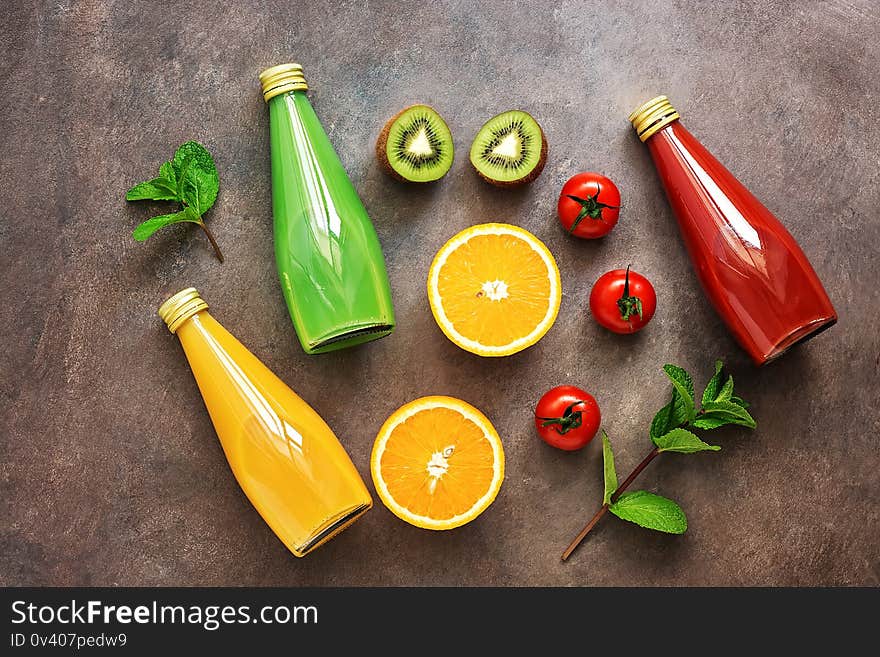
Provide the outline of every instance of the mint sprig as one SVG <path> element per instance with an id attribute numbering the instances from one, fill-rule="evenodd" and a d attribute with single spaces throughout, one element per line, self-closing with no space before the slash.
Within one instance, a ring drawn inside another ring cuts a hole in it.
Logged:
<path id="1" fill-rule="evenodd" d="M 706 451 L 719 451 L 721 447 L 704 442 L 692 429 L 710 430 L 730 424 L 756 428 L 756 422 L 747 410 L 748 404 L 734 393 L 733 376 L 724 376 L 723 364 L 720 360 L 715 362 L 715 371 L 702 393 L 700 408 L 696 407 L 693 379 L 683 368 L 668 364 L 662 368 L 672 384 L 671 400 L 655 414 L 649 429 L 653 448 L 624 481 L 618 485 L 611 442 L 604 430 L 602 438 L 604 491 L 602 506 L 561 556 L 566 560 L 607 511 L 622 519 L 652 530 L 681 535 L 687 528 L 687 519 L 682 509 L 674 501 L 647 491 L 624 492 L 632 482 L 653 459 L 665 452 L 688 454 Z"/>
<path id="2" fill-rule="evenodd" d="M 687 522 L 685 515 L 678 505 L 671 500 L 645 491 L 638 491 L 620 494 L 616 501 L 612 500 L 618 490 L 618 483 L 611 444 L 607 434 L 602 431 L 604 486 L 603 507 L 622 519 L 630 521 L 644 527 L 668 533 L 679 534 L 686 530 Z"/>
<path id="3" fill-rule="evenodd" d="M 225 260 L 213 235 L 204 222 L 203 215 L 214 205 L 219 189 L 219 178 L 212 156 L 204 146 L 194 141 L 187 141 L 178 148 L 172 160 L 160 165 L 158 177 L 135 185 L 126 193 L 126 200 L 131 201 L 145 200 L 176 201 L 182 206 L 180 211 L 154 217 L 143 222 L 133 230 L 132 236 L 138 241 L 145 241 L 161 228 L 178 223 L 194 223 L 200 226 L 210 241 L 220 262 Z"/>

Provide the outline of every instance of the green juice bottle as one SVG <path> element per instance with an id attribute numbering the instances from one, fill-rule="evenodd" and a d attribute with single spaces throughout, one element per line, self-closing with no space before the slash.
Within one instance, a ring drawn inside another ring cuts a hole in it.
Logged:
<path id="1" fill-rule="evenodd" d="M 383 254 L 374 228 L 350 180 L 306 95 L 307 87 L 300 64 L 280 64 L 265 70 L 259 76 L 264 98 L 269 107 L 275 250 L 278 273 L 289 312 L 304 350 L 308 353 L 323 353 L 380 338 L 394 331 L 395 319 Z"/>

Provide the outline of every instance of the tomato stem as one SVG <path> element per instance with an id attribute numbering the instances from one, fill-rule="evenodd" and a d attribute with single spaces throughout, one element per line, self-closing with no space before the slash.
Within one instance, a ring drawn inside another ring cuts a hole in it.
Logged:
<path id="1" fill-rule="evenodd" d="M 572 541 L 563 553 L 561 557 L 563 561 L 567 560 L 573 552 L 586 537 L 604 515 L 608 511 L 610 504 L 614 504 L 622 492 L 626 489 L 654 458 L 660 454 L 658 447 L 654 447 L 648 454 L 636 467 L 624 481 L 617 488 L 611 498 L 610 502 L 603 505 L 581 531 Z"/>
<path id="2" fill-rule="evenodd" d="M 537 416 L 535 418 L 542 421 L 542 427 L 546 427 L 556 425 L 555 429 L 560 435 L 564 435 L 569 431 L 577 428 L 582 425 L 582 411 L 573 411 L 574 407 L 585 402 L 585 400 L 578 400 L 567 407 L 561 417 L 548 418 Z"/>
<path id="3" fill-rule="evenodd" d="M 632 315 L 636 314 L 643 319 L 643 307 L 642 300 L 636 296 L 630 296 L 629 289 L 629 276 L 631 265 L 628 265 L 626 269 L 625 280 L 622 296 L 618 299 L 617 304 L 621 317 L 622 321 L 628 321 Z"/>

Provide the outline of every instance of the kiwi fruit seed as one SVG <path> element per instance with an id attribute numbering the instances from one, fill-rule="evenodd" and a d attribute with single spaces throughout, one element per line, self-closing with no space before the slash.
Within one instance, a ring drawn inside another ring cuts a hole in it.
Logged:
<path id="1" fill-rule="evenodd" d="M 545 165 L 548 152 L 548 144 L 543 131 L 535 119 L 528 112 L 517 110 L 510 110 L 497 115 L 485 123 L 475 137 L 470 150 L 470 160 L 479 175 L 488 182 L 499 187 L 509 187 L 530 183 L 539 176 Z"/>
<path id="2" fill-rule="evenodd" d="M 454 154 L 452 135 L 446 123 L 434 109 L 426 105 L 414 105 L 404 109 L 389 120 L 385 125 L 378 138 L 376 145 L 376 152 L 379 163 L 387 173 L 398 180 L 412 182 L 430 182 L 442 178 L 449 170 L 453 162 Z"/>

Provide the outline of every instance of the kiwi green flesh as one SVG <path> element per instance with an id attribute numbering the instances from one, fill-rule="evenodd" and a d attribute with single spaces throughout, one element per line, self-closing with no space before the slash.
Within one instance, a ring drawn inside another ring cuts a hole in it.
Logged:
<path id="1" fill-rule="evenodd" d="M 524 111 L 512 110 L 500 114 L 487 121 L 479 131 L 474 139 L 470 153 L 470 160 L 480 175 L 490 182 L 512 184 L 531 181 L 540 173 L 546 158 L 546 141 L 539 125 L 531 115 Z"/>
<path id="2" fill-rule="evenodd" d="M 447 124 L 433 108 L 425 105 L 415 105 L 405 110 L 392 119 L 385 146 L 385 154 L 388 164 L 400 178 L 413 182 L 430 182 L 443 177 L 451 167 L 454 155 L 452 136 Z"/>

